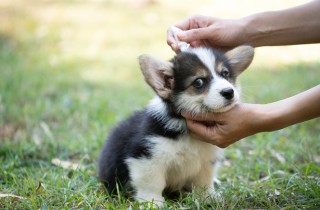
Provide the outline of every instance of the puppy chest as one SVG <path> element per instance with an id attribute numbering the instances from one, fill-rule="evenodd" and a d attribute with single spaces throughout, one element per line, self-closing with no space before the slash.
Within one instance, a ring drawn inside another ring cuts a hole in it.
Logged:
<path id="1" fill-rule="evenodd" d="M 181 154 L 177 153 L 176 155 L 175 153 L 176 159 L 171 159 L 170 162 L 167 162 L 166 167 L 166 180 L 167 186 L 170 186 L 170 188 L 178 190 L 184 187 L 189 180 L 193 179 L 193 177 L 197 176 L 201 170 L 201 169 L 205 164 L 209 164 L 209 161 L 205 161 L 195 154 Z"/>
<path id="2" fill-rule="evenodd" d="M 183 139 L 178 141 L 165 140 L 158 144 L 155 149 L 154 158 L 156 158 L 162 162 L 165 170 L 166 170 L 166 179 L 167 185 L 172 186 L 172 188 L 181 188 L 190 180 L 197 176 L 204 168 L 213 167 L 213 162 L 215 161 L 218 154 L 217 148 L 213 146 L 199 141 L 195 141 L 187 139 Z"/>

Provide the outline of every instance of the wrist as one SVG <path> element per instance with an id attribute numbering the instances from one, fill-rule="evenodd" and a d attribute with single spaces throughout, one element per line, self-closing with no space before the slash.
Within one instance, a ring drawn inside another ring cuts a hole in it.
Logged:
<path id="1" fill-rule="evenodd" d="M 280 101 L 261 105 L 261 109 L 259 110 L 260 122 L 261 122 L 260 126 L 261 130 L 260 132 L 269 132 L 282 129 L 283 128 L 288 126 L 288 121 L 290 121 L 290 107 L 288 106 L 284 106 L 281 101 L 279 102 Z"/>
<path id="2" fill-rule="evenodd" d="M 270 16 L 269 12 L 265 12 L 263 13 L 256 14 L 249 16 L 245 17 L 241 19 L 243 23 L 244 27 L 244 31 L 246 39 L 245 42 L 250 45 L 254 47 L 258 47 L 265 46 L 267 45 L 266 41 L 270 41 L 270 37 L 269 37 L 274 29 L 271 28 L 271 25 L 265 23 L 265 19 L 264 17 Z"/>
<path id="3" fill-rule="evenodd" d="M 250 111 L 249 116 L 251 116 L 250 120 L 251 128 L 251 132 L 256 133 L 264 132 L 268 132 L 280 129 L 279 126 L 281 121 L 279 121 L 280 117 L 278 110 L 272 107 L 274 105 L 270 104 L 252 104 L 250 108 L 249 106 Z"/>
<path id="4" fill-rule="evenodd" d="M 265 105 L 261 104 L 247 104 L 243 103 L 245 104 L 239 104 L 238 106 L 240 110 L 236 112 L 238 112 L 242 114 L 241 118 L 242 118 L 241 124 L 243 125 L 242 129 L 245 134 L 246 132 L 246 136 L 252 135 L 257 133 L 269 131 L 270 129 L 270 123 L 271 121 L 268 115 L 268 109 L 265 108 Z"/>

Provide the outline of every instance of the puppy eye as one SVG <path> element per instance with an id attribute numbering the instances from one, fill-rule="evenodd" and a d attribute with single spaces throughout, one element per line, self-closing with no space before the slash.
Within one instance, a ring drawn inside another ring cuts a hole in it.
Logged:
<path id="1" fill-rule="evenodd" d="M 197 79 L 193 82 L 193 86 L 198 89 L 200 89 L 204 87 L 206 83 L 206 80 L 203 78 L 199 78 Z"/>
<path id="2" fill-rule="evenodd" d="M 221 72 L 221 76 L 225 78 L 227 78 L 231 75 L 230 74 L 228 70 L 224 68 Z"/>

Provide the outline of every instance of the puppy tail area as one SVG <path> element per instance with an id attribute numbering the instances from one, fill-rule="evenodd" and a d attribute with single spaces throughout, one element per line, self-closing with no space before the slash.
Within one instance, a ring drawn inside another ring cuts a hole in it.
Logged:
<path id="1" fill-rule="evenodd" d="M 118 197 L 120 196 L 126 199 L 134 196 L 134 191 L 132 187 L 131 187 L 126 183 L 123 185 L 121 181 L 116 178 L 114 178 L 114 181 L 109 181 L 100 179 L 100 182 L 104 185 L 107 192 L 111 197 Z"/>

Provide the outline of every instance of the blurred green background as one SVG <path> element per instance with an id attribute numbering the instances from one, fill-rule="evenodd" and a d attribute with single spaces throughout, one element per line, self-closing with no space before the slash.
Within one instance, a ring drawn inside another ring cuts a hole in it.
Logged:
<path id="1" fill-rule="evenodd" d="M 169 60 L 174 54 L 166 43 L 166 31 L 169 26 L 192 14 L 202 14 L 225 18 L 238 18 L 262 11 L 282 9 L 304 3 L 302 0 L 269 1 L 229 0 L 222 1 L 204 0 L 199 1 L 141 0 L 54 0 L 0 0 L 0 9 L 0 186 L 0 208 L 9 209 L 36 209 L 67 208 L 120 209 L 133 204 L 131 200 L 125 200 L 108 196 L 96 178 L 96 160 L 108 131 L 118 122 L 134 111 L 145 106 L 154 94 L 143 80 L 138 67 L 137 57 L 141 54 L 148 53 Z M 225 203 L 216 204 L 219 209 L 242 208 L 320 208 L 319 192 L 320 162 L 320 120 L 316 119 L 277 132 L 257 134 L 226 149 L 226 160 L 220 174 L 223 185 L 222 190 L 227 199 Z M 244 102 L 267 103 L 291 96 L 319 84 L 320 78 L 320 45 L 302 45 L 300 46 L 268 47 L 256 49 L 255 61 L 240 78 Z M 178 209 L 182 206 L 193 209 L 200 205 L 188 195 L 187 198 L 168 204 L 170 209 Z M 51 163 L 54 158 L 80 164 L 82 169 L 74 170 Z M 15 198 L 6 194 L 21 196 L 25 199 Z M 260 182 L 265 177 L 271 178 Z"/>

